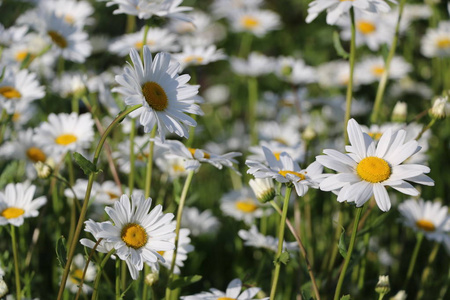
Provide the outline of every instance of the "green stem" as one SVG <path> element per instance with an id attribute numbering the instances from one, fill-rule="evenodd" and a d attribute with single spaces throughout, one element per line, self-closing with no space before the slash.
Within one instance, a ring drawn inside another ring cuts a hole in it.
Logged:
<path id="1" fill-rule="evenodd" d="M 418 293 L 417 300 L 423 299 L 425 287 L 425 283 L 429 280 L 428 276 L 430 275 L 431 267 L 431 266 L 435 260 L 436 257 L 439 250 L 440 244 L 441 243 L 435 242 L 434 246 L 428 258 L 428 260 L 427 265 L 422 274 L 420 284 L 420 289 Z"/>
<path id="2" fill-rule="evenodd" d="M 146 23 L 144 30 L 143 43 L 142 48 L 140 54 L 142 61 L 143 59 L 143 54 L 144 50 L 143 52 L 144 47 L 147 43 L 147 37 L 149 29 L 149 25 L 147 24 Z"/>
<path id="3" fill-rule="evenodd" d="M 353 251 L 357 233 L 359 220 L 360 220 L 363 209 L 364 206 L 356 208 L 356 215 L 354 221 L 351 238 L 347 253 L 345 259 L 343 267 L 341 271 L 336 289 L 334 297 L 334 300 L 339 300 L 342 286 L 343 284 L 347 269 L 350 262 L 351 256 Z"/>
<path id="4" fill-rule="evenodd" d="M 292 187 L 288 186 L 287 185 L 285 193 L 285 197 L 283 205 L 283 209 L 279 226 L 278 237 L 278 248 L 275 257 L 275 269 L 273 275 L 271 291 L 270 296 L 270 300 L 274 300 L 276 292 L 277 286 L 281 265 L 279 259 L 282 253 L 283 248 L 284 236 L 284 232 L 287 216 L 290 194 L 291 196 Z"/>
<path id="5" fill-rule="evenodd" d="M 344 130 L 345 144 L 348 144 L 348 139 L 347 124 L 350 118 L 351 112 L 352 97 L 353 87 L 353 80 L 355 60 L 356 49 L 355 38 L 355 16 L 353 8 L 352 8 L 350 13 L 351 17 L 351 32 L 350 51 L 350 55 L 349 62 L 350 66 L 349 79 L 347 86 L 346 97 L 346 108 L 344 124 Z"/>
<path id="6" fill-rule="evenodd" d="M 129 139 L 130 143 L 130 171 L 128 179 L 128 184 L 129 192 L 128 190 L 129 195 L 132 195 L 134 187 L 135 169 L 135 152 L 134 148 L 135 143 L 134 143 L 136 128 L 136 124 L 135 119 L 132 118 L 130 135 Z"/>
<path id="7" fill-rule="evenodd" d="M 97 298 L 98 291 L 98 287 L 102 273 L 103 273 L 103 269 L 106 263 L 109 259 L 111 255 L 115 252 L 115 250 L 114 248 L 110 250 L 103 259 L 99 266 L 99 268 L 94 284 L 93 289 L 93 293 L 91 299 L 92 300 L 96 300 Z"/>
<path id="8" fill-rule="evenodd" d="M 358 276 L 358 287 L 361 291 L 363 289 L 364 285 L 365 272 L 367 263 L 367 255 L 369 244 L 370 239 L 370 235 L 371 234 L 367 233 L 365 234 L 364 235 L 364 256 L 362 257 L 359 275 Z"/>
<path id="9" fill-rule="evenodd" d="M 131 33 L 135 31 L 136 23 L 136 16 L 132 15 L 127 15 L 126 32 L 127 33 Z"/>
<path id="10" fill-rule="evenodd" d="M 419 232 L 417 235 L 417 239 L 413 252 L 408 269 L 405 282 L 404 285 L 404 289 L 406 288 L 412 276 L 413 272 L 417 259 L 418 255 L 421 245 L 423 238 L 423 233 Z"/>
<path id="11" fill-rule="evenodd" d="M 82 290 L 82 286 L 83 286 L 86 273 L 89 266 L 89 264 L 92 259 L 92 257 L 95 252 L 95 251 L 100 243 L 103 239 L 104 238 L 100 238 L 91 250 L 89 254 L 89 256 L 85 264 L 85 266 L 83 272 L 82 277 L 78 286 L 78 289 L 75 300 L 78 300 Z"/>
<path id="12" fill-rule="evenodd" d="M 171 265 L 169 273 L 169 279 L 168 284 L 166 290 L 166 299 L 170 299 L 171 290 L 170 290 L 169 286 L 173 279 L 173 274 L 175 266 L 179 240 L 179 232 L 180 232 L 182 216 L 186 198 L 192 179 L 194 175 L 194 171 L 192 169 L 188 174 L 188 175 L 185 181 L 181 195 L 180 200 L 178 207 L 176 220 L 175 241 L 175 247 L 173 253 Z"/>
<path id="13" fill-rule="evenodd" d="M 338 223 L 337 223 L 335 232 L 334 237 L 334 241 L 333 245 L 335 245 L 336 246 L 332 247 L 332 251 L 329 262 L 328 267 L 328 273 L 331 277 L 332 272 L 331 272 L 334 266 L 337 257 L 338 249 L 338 244 L 342 228 L 343 222 L 343 213 L 340 207 L 339 206 L 338 217 Z"/>
<path id="14" fill-rule="evenodd" d="M 256 109 L 258 97 L 258 85 L 257 78 L 255 77 L 249 77 L 248 80 L 248 88 L 249 104 L 248 113 L 249 119 L 249 123 L 251 138 L 251 143 L 252 145 L 256 145 L 258 141 L 258 138 L 256 124 Z"/>
<path id="15" fill-rule="evenodd" d="M 251 48 L 252 39 L 252 35 L 248 33 L 243 33 L 239 50 L 238 57 L 244 57 L 248 56 L 249 53 Z"/>
<path id="16" fill-rule="evenodd" d="M 406 0 L 401 0 L 399 6 L 399 15 L 396 26 L 395 30 L 395 34 L 392 42 L 390 50 L 386 59 L 385 64 L 384 70 L 379 83 L 372 112 L 370 120 L 373 125 L 379 121 L 380 112 L 382 101 L 386 86 L 389 74 L 390 64 L 393 57 L 395 53 L 398 40 L 400 24 L 404 6 Z"/>
<path id="17" fill-rule="evenodd" d="M 10 229 L 11 227 L 11 238 L 13 251 L 14 263 L 15 276 L 16 292 L 16 299 L 20 300 L 21 298 L 21 286 L 20 279 L 19 264 L 18 253 L 16 237 L 15 230 L 15 226 L 11 224 Z"/>
<path id="18" fill-rule="evenodd" d="M 115 298 L 116 300 L 120 300 L 121 299 L 120 294 L 121 296 L 120 289 L 120 267 L 121 261 L 120 259 L 116 259 L 115 267 L 116 271 L 115 285 Z"/>
<path id="19" fill-rule="evenodd" d="M 425 126 L 423 128 L 416 138 L 415 139 L 415 140 L 419 140 L 425 132 L 431 128 L 433 126 L 437 119 L 434 116 L 431 121 Z"/>
<path id="20" fill-rule="evenodd" d="M 95 172 L 92 172 L 89 176 L 87 188 L 82 208 L 81 209 L 78 221 L 69 250 L 66 265 L 63 274 L 59 290 L 57 299 L 61 300 L 62 298 L 66 283 L 70 270 L 70 268 L 77 244 L 78 244 L 78 240 L 85 218 L 89 201 L 92 188 L 95 176 Z M 120 113 L 111 123 L 102 135 L 100 140 L 96 148 L 94 155 L 93 161 L 93 165 L 96 166 L 103 146 L 107 138 L 112 131 L 128 114 L 137 109 L 143 105 L 135 105 L 137 106 L 130 107 Z"/>

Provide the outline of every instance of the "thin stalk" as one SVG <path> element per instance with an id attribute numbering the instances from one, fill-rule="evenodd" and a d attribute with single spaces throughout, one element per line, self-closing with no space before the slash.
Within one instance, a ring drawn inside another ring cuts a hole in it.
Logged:
<path id="1" fill-rule="evenodd" d="M 425 126 L 423 128 L 416 138 L 415 139 L 415 140 L 419 140 L 425 132 L 431 128 L 435 123 L 437 119 L 434 116 L 429 123 Z"/>
<path id="2" fill-rule="evenodd" d="M 353 87 L 353 80 L 355 60 L 356 49 L 355 38 L 355 18 L 354 9 L 352 8 L 350 13 L 351 17 L 351 32 L 350 51 L 349 66 L 350 64 L 349 80 L 347 85 L 346 98 L 346 108 L 344 124 L 344 130 L 345 144 L 349 143 L 348 142 L 347 124 L 350 118 L 351 112 L 352 97 Z"/>
<path id="3" fill-rule="evenodd" d="M 248 56 L 249 53 L 251 48 L 252 39 L 252 35 L 248 33 L 243 33 L 241 41 L 239 50 L 238 57 L 244 57 Z"/>
<path id="4" fill-rule="evenodd" d="M 373 108 L 370 120 L 373 125 L 379 121 L 380 112 L 382 101 L 386 86 L 389 74 L 390 64 L 393 57 L 395 53 L 399 35 L 400 24 L 404 6 L 406 0 L 401 0 L 399 6 L 399 14 L 392 43 L 391 42 L 391 47 L 385 62 L 385 66 L 378 87 Z"/>
<path id="5" fill-rule="evenodd" d="M 78 286 L 78 289 L 75 300 L 78 300 L 82 290 L 82 288 L 89 264 L 92 259 L 93 254 L 94 254 L 96 249 L 100 243 L 103 239 L 104 238 L 100 238 L 93 247 L 90 252 L 84 268 L 83 271 L 82 277 Z"/>
<path id="6" fill-rule="evenodd" d="M 121 299 L 120 294 L 121 296 L 120 289 L 120 267 L 121 261 L 120 259 L 116 259 L 115 268 L 115 276 L 116 274 L 115 283 L 115 298 L 116 300 L 120 300 Z"/>
<path id="7" fill-rule="evenodd" d="M 169 285 L 173 280 L 173 274 L 175 266 L 179 240 L 179 232 L 180 232 L 182 216 L 186 198 L 192 179 L 194 175 L 194 171 L 192 169 L 188 174 L 188 175 L 185 181 L 181 195 L 180 200 L 178 207 L 176 220 L 175 241 L 175 247 L 173 253 L 171 265 L 169 273 L 169 279 L 168 284 L 166 290 L 166 299 L 170 299 L 171 289 L 170 291 Z"/>
<path id="8" fill-rule="evenodd" d="M 144 50 L 143 52 L 144 47 L 147 43 L 147 37 L 149 29 L 149 25 L 147 23 L 144 28 L 144 32 L 142 48 L 140 53 L 141 59 L 142 61 L 143 59 L 143 54 Z"/>
<path id="9" fill-rule="evenodd" d="M 129 136 L 130 146 L 130 171 L 128 179 L 128 190 L 129 188 L 128 194 L 132 195 L 134 187 L 135 171 L 135 151 L 134 147 L 135 143 L 134 143 L 136 128 L 136 123 L 134 119 L 132 119 L 131 125 L 130 138 Z"/>
<path id="10" fill-rule="evenodd" d="M 354 221 L 351 238 L 347 253 L 345 258 L 343 267 L 341 271 L 336 289 L 334 297 L 334 300 L 339 300 L 342 286 L 343 284 L 346 273 L 354 247 L 356 236 L 358 229 L 358 224 L 363 210 L 363 206 L 361 207 L 356 208 L 356 215 Z"/>
<path id="11" fill-rule="evenodd" d="M 77 244 L 78 244 L 78 240 L 85 218 L 92 188 L 95 176 L 95 172 L 92 172 L 89 176 L 87 188 L 82 208 L 81 209 L 78 221 L 72 241 L 70 245 L 66 264 L 61 281 L 60 287 L 57 299 L 61 300 L 62 298 L 66 283 L 70 270 L 70 268 Z M 112 131 L 128 114 L 137 109 L 143 105 L 135 105 L 137 106 L 130 107 L 120 113 L 111 123 L 102 135 L 100 140 L 96 148 L 94 155 L 93 161 L 93 165 L 96 166 L 103 146 L 107 138 Z"/>
<path id="12" fill-rule="evenodd" d="M 131 33 L 135 31 L 136 23 L 136 16 L 132 15 L 127 15 L 126 32 L 127 33 Z"/>
<path id="13" fill-rule="evenodd" d="M 328 272 L 331 277 L 331 272 L 334 266 L 337 257 L 338 249 L 338 244 L 341 232 L 341 230 L 343 223 L 343 213 L 340 207 L 339 206 L 338 217 L 338 223 L 337 223 L 335 232 L 334 237 L 334 244 L 333 242 L 334 247 L 332 247 L 332 251 L 329 262 L 328 267 Z"/>
<path id="14" fill-rule="evenodd" d="M 13 251 L 15 276 L 16 294 L 16 299 L 20 300 L 21 298 L 21 288 L 20 277 L 19 264 L 18 253 L 16 236 L 15 231 L 15 226 L 11 224 L 10 229 L 11 227 L 11 239 Z"/>
<path id="15" fill-rule="evenodd" d="M 419 232 L 417 235 L 417 239 L 413 252 L 408 269 L 405 282 L 404 285 L 404 289 L 406 288 L 412 276 L 417 259 L 418 255 L 421 245 L 423 238 L 423 233 Z"/>
<path id="16" fill-rule="evenodd" d="M 251 145 L 256 145 L 258 141 L 257 131 L 256 124 L 256 109 L 258 97 L 258 85 L 257 78 L 255 77 L 249 77 L 248 80 L 248 88 L 249 106 L 248 111 L 251 140 Z"/>
<path id="17" fill-rule="evenodd" d="M 420 285 L 420 289 L 417 296 L 417 300 L 419 300 L 423 298 L 425 291 L 425 284 L 427 281 L 430 274 L 431 268 L 431 266 L 435 260 L 436 257 L 439 250 L 440 244 L 441 243 L 436 242 L 435 243 L 431 252 L 428 258 L 428 260 L 427 265 L 422 274 L 421 279 Z"/>
<path id="18" fill-rule="evenodd" d="M 272 279 L 272 284 L 270 296 L 270 300 L 274 300 L 276 292 L 279 275 L 281 267 L 281 263 L 278 258 L 280 257 L 283 249 L 284 233 L 285 226 L 286 222 L 290 195 L 291 195 L 292 187 L 288 186 L 286 188 L 285 196 L 281 218 L 279 226 L 278 237 L 278 248 L 275 257 L 275 268 Z"/>
<path id="19" fill-rule="evenodd" d="M 364 285 L 365 272 L 367 263 L 367 255 L 369 244 L 370 239 L 370 235 L 371 234 L 368 233 L 364 234 L 364 246 L 365 252 L 363 257 L 361 261 L 361 265 L 359 270 L 358 279 L 358 287 L 361 291 L 363 289 Z"/>
<path id="20" fill-rule="evenodd" d="M 98 287 L 102 273 L 103 273 L 103 269 L 106 263 L 109 259 L 111 255 L 115 252 L 115 250 L 114 248 L 110 250 L 103 259 L 99 266 L 99 268 L 95 281 L 94 280 L 93 293 L 91 299 L 92 300 L 96 300 L 97 298 L 98 291 Z"/>

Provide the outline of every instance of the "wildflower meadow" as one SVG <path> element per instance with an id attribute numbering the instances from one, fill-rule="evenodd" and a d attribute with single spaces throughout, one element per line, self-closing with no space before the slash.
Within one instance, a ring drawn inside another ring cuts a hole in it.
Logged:
<path id="1" fill-rule="evenodd" d="M 233 300 L 310 300 L 393 299 L 450 300 L 450 101 L 450 3 L 441 0 L 19 0 L 0 0 L 0 299 Z"/>

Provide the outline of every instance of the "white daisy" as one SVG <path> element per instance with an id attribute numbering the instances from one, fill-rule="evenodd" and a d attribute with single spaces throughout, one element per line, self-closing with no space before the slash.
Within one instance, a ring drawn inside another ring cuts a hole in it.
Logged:
<path id="1" fill-rule="evenodd" d="M 319 163 L 315 162 L 309 165 L 306 169 L 302 170 L 286 152 L 281 153 L 278 159 L 271 150 L 263 146 L 264 153 L 268 166 L 258 161 L 246 160 L 246 164 L 249 168 L 248 173 L 253 175 L 257 178 L 272 178 L 281 183 L 292 183 L 294 186 L 299 197 L 305 195 L 309 188 L 309 187 L 318 188 L 318 184 L 315 179 L 322 174 L 323 167 Z"/>
<path id="2" fill-rule="evenodd" d="M 279 159 L 281 153 L 285 152 L 290 155 L 293 160 L 297 162 L 303 162 L 305 155 L 305 143 L 298 143 L 291 146 L 287 145 L 276 140 L 269 141 L 261 140 L 257 146 L 250 146 L 249 148 L 250 154 L 247 158 L 250 160 L 254 160 L 262 162 L 266 160 L 263 149 L 263 147 L 268 149 L 274 154 L 277 159 Z"/>
<path id="3" fill-rule="evenodd" d="M 355 70 L 355 76 L 361 84 L 369 84 L 374 82 L 378 82 L 381 78 L 385 70 L 385 63 L 383 57 L 374 57 L 370 56 L 365 58 L 361 62 L 356 65 Z M 408 63 L 401 57 L 397 56 L 392 58 L 389 69 L 389 78 L 396 80 L 400 79 L 406 76 L 412 70 L 412 66 Z"/>
<path id="4" fill-rule="evenodd" d="M 130 162 L 130 143 L 129 139 L 128 139 L 118 144 L 117 151 L 112 153 L 113 158 L 117 160 L 117 165 L 119 166 L 119 170 L 124 173 L 129 174 L 131 169 Z M 135 163 L 136 168 L 144 167 L 146 165 L 147 159 L 149 155 L 149 138 L 145 136 L 136 136 L 134 141 Z"/>
<path id="5" fill-rule="evenodd" d="M 105 208 L 106 213 L 109 215 L 113 222 L 105 222 L 100 224 L 103 231 L 97 232 L 97 238 L 104 238 L 106 242 L 112 243 L 116 251 L 115 254 L 122 260 L 128 261 L 126 262 L 134 268 L 129 268 L 133 280 L 137 279 L 139 271 L 143 269 L 144 262 L 155 263 L 159 260 L 165 260 L 157 251 L 168 251 L 174 249 L 174 243 L 170 242 L 174 235 L 175 226 L 170 223 L 173 218 L 173 214 L 162 214 L 162 205 L 158 205 L 150 211 L 152 201 L 151 198 L 145 200 L 143 194 L 131 196 L 131 202 L 127 195 L 122 195 L 119 201 L 114 202 L 114 208 L 110 207 Z"/>
<path id="6" fill-rule="evenodd" d="M 32 73 L 25 69 L 17 71 L 15 67 L 7 66 L 4 70 L 2 81 L 0 83 L 0 110 L 5 109 L 8 114 L 13 114 L 17 103 L 24 102 L 28 104 L 33 101 L 43 98 L 45 95 L 44 87 L 40 85 L 36 78 L 36 74 Z"/>
<path id="7" fill-rule="evenodd" d="M 151 53 L 148 47 L 144 45 L 144 66 L 136 49 L 131 49 L 130 56 L 133 64 L 124 68 L 125 74 L 116 76 L 116 81 L 121 85 L 112 90 L 125 95 L 125 104 L 132 105 L 142 104 L 143 106 L 132 113 L 132 117 L 140 116 L 140 122 L 144 127 L 144 132 L 150 132 L 157 123 L 160 139 L 164 141 L 166 132 L 175 132 L 178 136 L 189 138 L 189 132 L 187 126 L 195 127 L 197 122 L 185 113 L 201 115 L 202 111 L 198 105 L 194 104 L 199 86 L 193 86 L 186 84 L 191 77 L 185 74 L 180 76 L 177 73 L 179 67 L 179 63 L 171 63 L 170 53 L 157 53 L 153 61 Z"/>
<path id="8" fill-rule="evenodd" d="M 189 171 L 185 169 L 184 164 L 184 159 L 181 157 L 173 155 L 167 154 L 156 158 L 155 163 L 161 171 L 161 172 L 166 173 L 168 174 L 170 179 L 172 180 L 177 178 L 184 177 L 188 175 Z"/>
<path id="9" fill-rule="evenodd" d="M 277 59 L 275 67 L 275 73 L 279 78 L 288 82 L 296 85 L 301 84 L 306 84 L 314 82 L 318 79 L 314 68 L 306 65 L 302 59 L 296 59 L 292 57 L 286 57 L 282 56 Z"/>
<path id="10" fill-rule="evenodd" d="M 65 0 L 54 0 L 52 1 L 42 1 L 38 4 L 45 10 L 54 12 L 57 17 L 64 19 L 65 22 L 71 25 L 74 25 L 79 28 L 83 28 L 85 24 L 92 24 L 94 19 L 88 18 L 93 14 L 94 10 L 91 4 L 87 1 Z"/>
<path id="11" fill-rule="evenodd" d="M 215 45 L 203 46 L 191 47 L 193 46 L 186 45 L 181 53 L 177 53 L 172 55 L 173 59 L 174 59 L 180 63 L 180 72 L 186 68 L 186 67 L 191 66 L 206 65 L 212 62 L 225 59 L 227 57 L 224 53 L 222 49 L 217 49 Z"/>
<path id="12" fill-rule="evenodd" d="M 421 41 L 421 51 L 424 56 L 429 57 L 450 57 L 450 21 L 441 21 L 436 28 L 429 28 L 426 33 L 423 37 Z"/>
<path id="13" fill-rule="evenodd" d="M 44 146 L 44 150 L 55 156 L 63 155 L 68 151 L 77 152 L 88 149 L 94 137 L 94 133 L 93 129 L 94 121 L 89 113 L 79 115 L 74 112 L 70 114 L 62 113 L 56 115 L 52 113 L 48 116 L 48 122 L 43 122 L 36 130 L 36 137 Z"/>
<path id="14" fill-rule="evenodd" d="M 52 83 L 52 89 L 54 92 L 59 94 L 62 98 L 66 98 L 76 96 L 80 97 L 82 95 L 86 92 L 87 77 L 86 74 L 78 71 L 73 72 L 65 72 L 59 77 L 54 79 Z"/>
<path id="15" fill-rule="evenodd" d="M 2 23 L 1 25 L 0 23 L 0 45 L 8 47 L 13 45 L 23 40 L 23 39 L 27 33 L 29 28 L 28 26 L 12 26 L 8 28 L 5 28 Z"/>
<path id="16" fill-rule="evenodd" d="M 36 188 L 36 186 L 25 183 L 19 183 L 15 184 L 11 183 L 6 186 L 5 191 L 0 191 L 0 225 L 4 225 L 11 224 L 18 227 L 22 225 L 24 221 L 24 218 L 37 217 L 39 213 L 38 209 L 46 203 L 46 197 L 43 196 L 33 199 Z"/>
<path id="17" fill-rule="evenodd" d="M 270 236 L 266 236 L 260 233 L 255 225 L 252 225 L 250 230 L 245 230 L 241 229 L 238 233 L 239 237 L 244 240 L 244 245 L 253 247 L 258 248 L 262 248 L 267 249 L 276 253 L 278 249 L 278 238 Z M 290 251 L 298 251 L 298 244 L 295 242 L 289 242 L 283 241 L 283 249 Z"/>
<path id="18" fill-rule="evenodd" d="M 423 233 L 427 239 L 435 241 L 440 243 L 446 240 L 450 240 L 450 217 L 447 206 L 443 206 L 440 202 L 425 201 L 421 199 L 418 201 L 411 199 L 401 203 L 398 208 L 401 215 L 403 223 L 414 230 Z"/>
<path id="19" fill-rule="evenodd" d="M 256 198 L 252 190 L 247 187 L 245 187 L 239 190 L 234 190 L 227 193 L 221 197 L 220 202 L 221 202 L 220 207 L 224 215 L 230 216 L 239 221 L 243 220 L 246 224 L 251 225 L 256 218 L 261 218 L 265 213 L 264 209 L 260 202 Z"/>
<path id="20" fill-rule="evenodd" d="M 271 178 L 257 178 L 255 179 L 251 179 L 249 180 L 249 184 L 253 191 L 257 199 L 262 203 L 264 203 L 273 199 L 276 195 L 276 193 L 273 181 Z"/>
<path id="21" fill-rule="evenodd" d="M 119 5 L 118 9 L 114 10 L 113 14 L 121 14 L 134 15 L 141 19 L 148 19 L 155 15 L 161 17 L 174 18 L 182 20 L 189 20 L 189 18 L 183 13 L 192 9 L 191 7 L 179 6 L 183 0 L 160 0 L 156 1 L 148 0 L 110 0 L 106 6 Z"/>
<path id="22" fill-rule="evenodd" d="M 238 9 L 232 13 L 227 16 L 231 25 L 233 31 L 238 32 L 248 32 L 258 37 L 262 37 L 270 31 L 276 30 L 280 27 L 281 23 L 280 18 L 278 14 L 274 12 L 269 10 L 253 9 Z"/>
<path id="23" fill-rule="evenodd" d="M 195 236 L 211 234 L 216 233 L 220 225 L 218 220 L 212 213 L 209 209 L 200 212 L 198 208 L 194 207 L 185 207 L 183 211 L 183 215 L 181 221 L 181 226 L 184 228 L 189 228 L 192 235 Z"/>
<path id="24" fill-rule="evenodd" d="M 86 261 L 82 254 L 76 254 L 73 259 L 68 279 L 66 283 L 66 287 L 73 293 L 78 293 L 79 285 L 83 276 Z M 83 281 L 82 292 L 86 294 L 90 293 L 93 289 L 86 283 L 94 281 L 96 274 L 96 268 L 92 262 L 89 262 Z"/>
<path id="25" fill-rule="evenodd" d="M 327 10 L 327 15 L 326 22 L 330 25 L 334 25 L 344 14 L 349 12 L 352 7 L 356 10 L 363 11 L 367 13 L 378 13 L 383 12 L 385 13 L 390 11 L 390 6 L 383 0 L 315 0 L 309 3 L 308 14 L 306 21 L 308 23 L 312 22 L 322 11 Z M 397 2 L 394 0 L 389 0 L 395 3 Z"/>
<path id="26" fill-rule="evenodd" d="M 233 14 L 236 10 L 251 9 L 257 9 L 261 7 L 263 3 L 263 0 L 214 0 L 211 8 L 213 14 L 220 18 Z"/>
<path id="27" fill-rule="evenodd" d="M 369 135 L 363 132 L 360 125 L 352 118 L 348 123 L 347 129 L 351 146 L 346 146 L 347 154 L 343 154 L 335 150 L 327 149 L 323 151 L 326 155 L 316 156 L 317 161 L 327 168 L 337 171 L 338 174 L 330 175 L 320 183 L 320 190 L 338 192 L 338 201 L 355 202 L 357 207 L 362 206 L 373 194 L 377 204 L 382 211 L 388 211 L 391 206 L 390 198 L 385 187 L 389 186 L 407 195 L 416 196 L 420 193 L 407 181 L 433 186 L 435 182 L 423 173 L 431 171 L 428 167 L 417 164 L 401 164 L 407 159 L 421 149 L 416 140 L 405 142 L 406 133 L 403 129 L 395 132 L 389 130 L 382 135 L 377 145 Z"/>
<path id="28" fill-rule="evenodd" d="M 346 87 L 348 83 L 350 70 L 348 61 L 340 60 L 332 61 L 322 64 L 317 67 L 317 73 L 318 81 L 319 85 L 324 88 L 337 87 Z M 354 88 L 358 88 L 360 82 L 356 75 L 353 79 L 353 84 Z"/>
<path id="29" fill-rule="evenodd" d="M 179 299 L 186 300 L 198 300 L 202 299 L 215 300 L 233 299 L 240 300 L 252 300 L 261 289 L 257 287 L 252 287 L 245 290 L 241 293 L 242 287 L 242 283 L 240 279 L 233 279 L 227 286 L 226 292 L 223 292 L 217 289 L 213 288 L 210 289 L 210 292 L 204 292 L 197 294 L 189 296 L 183 296 Z M 269 296 L 264 298 L 260 298 L 263 300 L 269 299 Z"/>
<path id="30" fill-rule="evenodd" d="M 253 52 L 248 56 L 247 60 L 235 57 L 231 57 L 231 65 L 233 72 L 239 75 L 246 76 L 255 77 L 265 75 L 274 72 L 275 63 L 273 59 L 257 52 Z"/>

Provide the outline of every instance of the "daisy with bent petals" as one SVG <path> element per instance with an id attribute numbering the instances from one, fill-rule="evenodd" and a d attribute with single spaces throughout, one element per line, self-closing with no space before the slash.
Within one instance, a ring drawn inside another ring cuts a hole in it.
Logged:
<path id="1" fill-rule="evenodd" d="M 320 183 L 320 189 L 326 191 L 334 191 L 338 193 L 338 201 L 355 202 L 357 207 L 361 207 L 373 194 L 379 208 L 383 211 L 388 211 L 392 205 L 385 186 L 389 186 L 407 195 L 416 196 L 420 193 L 407 181 L 432 186 L 435 181 L 423 174 L 431 171 L 428 167 L 417 164 L 401 164 L 407 159 L 421 149 L 417 141 L 412 140 L 405 143 L 406 134 L 405 130 L 394 131 L 389 129 L 382 135 L 377 145 L 369 135 L 363 132 L 361 126 L 352 118 L 348 123 L 347 129 L 351 146 L 346 146 L 347 155 L 331 149 L 324 150 L 325 155 L 316 156 L 316 160 L 324 166 L 338 172 L 338 174 L 330 175 Z"/>
<path id="2" fill-rule="evenodd" d="M 22 225 L 24 221 L 24 218 L 35 217 L 39 215 L 38 209 L 46 203 L 46 197 L 42 196 L 35 199 L 33 197 L 37 186 L 21 183 L 13 184 L 11 183 L 6 186 L 5 191 L 0 191 L 0 226 L 2 225 L 11 224 L 18 227 Z"/>
<path id="3" fill-rule="evenodd" d="M 157 53 L 153 61 L 151 53 L 148 47 L 144 45 L 144 65 L 135 49 L 131 49 L 130 56 L 134 66 L 126 66 L 124 70 L 124 74 L 116 76 L 116 80 L 120 86 L 113 89 L 113 90 L 125 96 L 125 103 L 128 105 L 135 105 L 142 104 L 142 107 L 130 114 L 132 118 L 140 115 L 140 122 L 144 127 L 144 132 L 150 132 L 156 124 L 162 141 L 164 141 L 166 131 L 174 132 L 181 137 L 189 137 L 188 129 L 186 125 L 194 127 L 198 124 L 187 113 L 202 115 L 203 113 L 198 105 L 194 104 L 196 95 L 198 94 L 198 85 L 192 86 L 187 84 L 191 76 L 186 74 L 179 76 L 177 72 L 179 68 L 179 63 L 171 63 L 171 58 L 169 53 Z"/>

